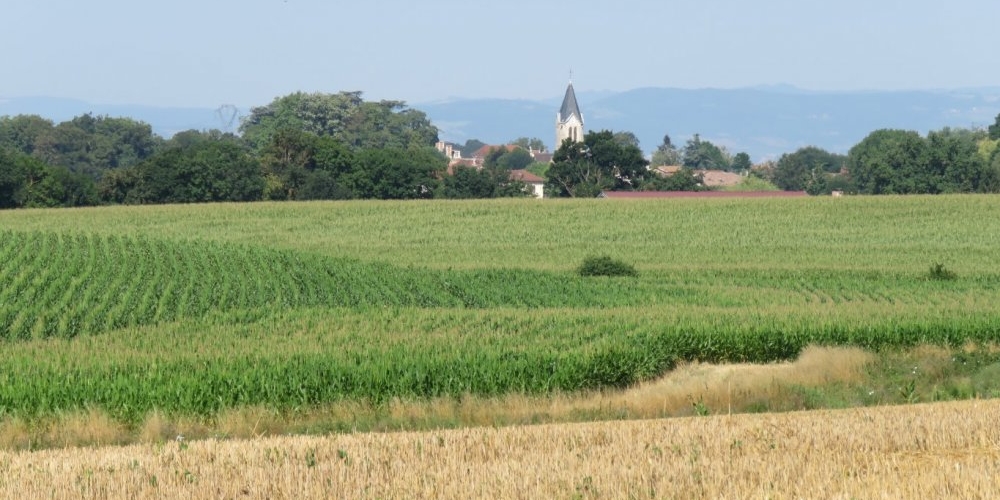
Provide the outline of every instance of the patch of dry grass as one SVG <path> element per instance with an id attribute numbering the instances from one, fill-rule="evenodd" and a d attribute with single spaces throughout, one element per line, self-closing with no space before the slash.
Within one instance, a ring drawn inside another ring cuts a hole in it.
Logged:
<path id="1" fill-rule="evenodd" d="M 1000 401 L 968 401 L 956 403 L 793 413 L 681 418 L 677 419 L 473 429 L 414 433 L 349 434 L 324 437 L 277 437 L 238 441 L 181 441 L 114 448 L 54 450 L 35 452 L 0 452 L 0 498 L 316 498 L 940 498 L 988 498 L 1000 489 Z"/>
<path id="2" fill-rule="evenodd" d="M 760 365 L 751 364 L 719 365 L 696 363 L 681 366 L 661 379 L 610 397 L 609 404 L 620 405 L 639 415 L 666 415 L 680 413 L 697 403 L 714 412 L 731 412 L 734 408 L 741 409 L 754 402 L 776 400 L 790 387 L 819 387 L 827 384 L 858 381 L 863 377 L 863 368 L 876 359 L 873 355 L 859 348 L 807 347 L 795 362 Z"/>

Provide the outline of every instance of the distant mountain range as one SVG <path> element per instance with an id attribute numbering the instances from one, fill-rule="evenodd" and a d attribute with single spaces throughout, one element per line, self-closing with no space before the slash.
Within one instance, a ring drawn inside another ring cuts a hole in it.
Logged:
<path id="1" fill-rule="evenodd" d="M 993 123 L 1000 110 L 1000 88 L 924 91 L 823 92 L 802 90 L 787 85 L 738 89 L 699 89 L 645 88 L 622 92 L 576 92 L 588 130 L 610 129 L 634 132 L 646 153 L 653 151 L 667 133 L 678 147 L 695 134 L 735 152 L 746 151 L 756 161 L 773 158 L 811 144 L 834 152 L 845 153 L 869 133 L 880 128 L 900 128 L 924 133 L 946 127 L 984 127 Z M 424 110 L 441 131 L 441 139 L 458 143 L 474 138 L 487 143 L 501 143 L 520 137 L 537 137 L 554 147 L 554 124 L 562 93 L 545 100 L 464 99 L 412 104 L 413 108 Z M 101 115 L 126 116 L 150 123 L 157 134 L 167 137 L 186 129 L 236 129 L 239 112 L 233 109 L 175 108 L 117 105 L 94 105 L 82 101 L 47 98 L 0 98 L 0 115 L 37 114 L 59 122 L 87 112 Z"/>
<path id="2" fill-rule="evenodd" d="M 669 134 L 674 144 L 680 147 L 696 133 L 718 145 L 724 145 L 733 153 L 745 151 L 756 161 L 775 158 L 804 146 L 815 145 L 833 152 L 845 153 L 871 132 L 883 128 L 899 128 L 924 133 L 946 127 L 984 127 L 993 123 L 1000 110 L 1000 88 L 935 91 L 814 92 L 784 86 L 726 90 L 712 89 L 691 90 L 664 88 L 646 88 L 611 94 L 576 92 L 588 130 L 605 129 L 631 131 L 639 138 L 642 149 L 650 154 L 662 141 L 664 134 Z M 561 97 L 543 101 L 476 99 L 421 104 L 416 107 L 426 112 L 440 129 L 442 139 L 459 143 L 473 137 L 488 143 L 505 142 L 521 136 L 538 137 L 551 144 L 555 141 L 554 124 Z"/>

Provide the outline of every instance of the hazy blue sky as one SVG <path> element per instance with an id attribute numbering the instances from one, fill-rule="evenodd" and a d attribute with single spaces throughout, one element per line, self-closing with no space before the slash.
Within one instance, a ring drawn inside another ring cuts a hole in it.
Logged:
<path id="1" fill-rule="evenodd" d="M 561 95 L 572 67 L 577 90 L 626 90 L 640 87 L 725 88 L 784 83 L 815 90 L 912 89 L 1000 86 L 999 0 L 772 0 L 752 2 L 741 0 L 664 1 L 656 0 L 515 0 L 490 2 L 475 0 L 5 0 L 0 8 L 0 97 L 49 96 L 76 98 L 98 103 L 217 107 L 222 104 L 261 105 L 292 91 L 362 90 L 369 99 L 402 99 L 412 103 L 456 97 L 546 98 Z"/>

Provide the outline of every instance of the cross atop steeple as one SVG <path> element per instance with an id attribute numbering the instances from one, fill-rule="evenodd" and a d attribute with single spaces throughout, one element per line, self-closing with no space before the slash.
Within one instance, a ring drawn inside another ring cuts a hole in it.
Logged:
<path id="1" fill-rule="evenodd" d="M 560 147 L 564 140 L 569 139 L 575 142 L 582 142 L 584 137 L 584 119 L 579 107 L 572 82 L 571 80 L 567 87 L 563 102 L 557 114 L 556 127 L 556 148 Z M 572 78 L 572 69 L 569 74 Z"/>
<path id="2" fill-rule="evenodd" d="M 580 111 L 572 82 L 571 81 L 567 88 L 559 114 L 559 121 L 565 123 L 575 116 L 582 125 L 583 121 L 582 113 Z"/>

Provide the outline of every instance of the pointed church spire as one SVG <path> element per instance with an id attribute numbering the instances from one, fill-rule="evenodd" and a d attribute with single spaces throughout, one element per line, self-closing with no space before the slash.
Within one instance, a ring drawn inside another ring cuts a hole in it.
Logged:
<path id="1" fill-rule="evenodd" d="M 582 142 L 584 138 L 584 119 L 579 107 L 572 82 L 570 81 L 562 104 L 560 110 L 557 115 L 556 128 L 556 148 L 558 149 L 566 139 L 576 142 Z"/>
<path id="2" fill-rule="evenodd" d="M 561 123 L 565 123 L 569 121 L 570 118 L 574 116 L 582 123 L 583 119 L 579 107 L 572 82 L 570 82 L 567 88 L 566 92 L 560 111 L 559 119 Z"/>

